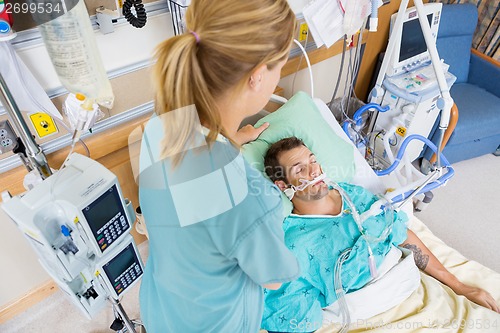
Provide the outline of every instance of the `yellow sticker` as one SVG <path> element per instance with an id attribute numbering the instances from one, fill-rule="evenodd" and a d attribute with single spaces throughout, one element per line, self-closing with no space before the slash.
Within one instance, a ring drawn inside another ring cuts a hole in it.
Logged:
<path id="1" fill-rule="evenodd" d="M 52 117 L 45 113 L 40 112 L 38 113 L 34 113 L 29 116 L 32 123 L 40 139 L 41 138 L 58 132 L 57 127 Z"/>
<path id="2" fill-rule="evenodd" d="M 299 42 L 305 41 L 307 37 L 308 31 L 308 27 L 307 23 L 301 23 L 299 27 L 299 39 L 298 37 Z"/>
<path id="3" fill-rule="evenodd" d="M 404 127 L 398 127 L 396 131 L 396 133 L 403 137 L 406 135 L 406 130 L 408 130 Z"/>

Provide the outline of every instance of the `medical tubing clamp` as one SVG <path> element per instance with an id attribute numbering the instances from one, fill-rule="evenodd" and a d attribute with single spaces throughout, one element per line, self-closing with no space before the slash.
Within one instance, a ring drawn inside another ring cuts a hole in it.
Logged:
<path id="1" fill-rule="evenodd" d="M 416 139 L 421 141 L 431 148 L 434 153 L 439 154 L 444 164 L 444 167 L 448 168 L 448 172 L 441 176 L 436 180 L 426 185 L 419 190 L 415 195 L 428 192 L 442 185 L 453 176 L 455 172 L 453 168 L 443 154 L 439 152 L 436 146 L 431 141 L 424 137 L 416 134 L 412 134 L 405 139 L 401 145 L 400 149 L 393 164 L 384 170 L 374 171 L 379 176 L 386 175 L 394 171 L 399 164 L 406 149 L 410 141 Z M 410 190 L 393 198 L 392 199 L 392 204 L 402 201 L 414 192 L 414 190 Z"/>
<path id="2" fill-rule="evenodd" d="M 349 125 L 353 123 L 357 126 L 361 125 L 362 121 L 361 117 L 363 113 L 372 109 L 376 109 L 379 112 L 385 112 L 391 109 L 389 105 L 383 107 L 376 103 L 367 103 L 361 107 L 354 113 L 353 118 L 352 120 L 348 119 L 347 119 L 342 123 L 342 127 L 344 131 L 350 140 L 354 142 L 353 138 L 350 136 L 349 131 Z"/>

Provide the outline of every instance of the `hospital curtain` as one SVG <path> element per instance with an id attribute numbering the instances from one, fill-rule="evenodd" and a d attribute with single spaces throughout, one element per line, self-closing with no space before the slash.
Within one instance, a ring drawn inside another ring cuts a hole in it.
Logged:
<path id="1" fill-rule="evenodd" d="M 475 32 L 473 40 L 472 47 L 476 49 L 480 52 L 495 59 L 500 61 L 500 50 L 499 46 L 500 42 L 500 32 L 499 28 L 500 18 L 500 0 L 431 0 L 428 2 L 441 2 L 446 4 L 463 3 L 470 3 L 475 4 L 478 8 L 478 25 Z"/>

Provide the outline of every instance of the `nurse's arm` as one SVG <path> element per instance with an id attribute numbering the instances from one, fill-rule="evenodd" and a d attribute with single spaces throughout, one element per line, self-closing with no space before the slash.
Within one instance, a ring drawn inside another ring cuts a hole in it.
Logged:
<path id="1" fill-rule="evenodd" d="M 270 290 L 276 290 L 280 288 L 282 284 L 283 283 L 272 283 L 268 284 L 264 284 L 263 287 Z"/>

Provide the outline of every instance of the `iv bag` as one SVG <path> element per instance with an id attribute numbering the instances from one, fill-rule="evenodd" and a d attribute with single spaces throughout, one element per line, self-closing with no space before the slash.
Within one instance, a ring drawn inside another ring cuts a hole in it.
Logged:
<path id="1" fill-rule="evenodd" d="M 104 107 L 113 108 L 114 97 L 110 83 L 101 60 L 87 10 L 83 0 L 80 0 L 72 9 L 61 16 L 39 26 L 40 31 L 52 63 L 61 82 L 70 93 L 80 94 Z"/>
<path id="2" fill-rule="evenodd" d="M 358 30 L 362 29 L 363 22 L 365 18 L 369 16 L 371 12 L 371 0 L 342 0 L 345 10 L 343 22 L 343 31 L 347 36 L 351 36 L 355 34 Z"/>

